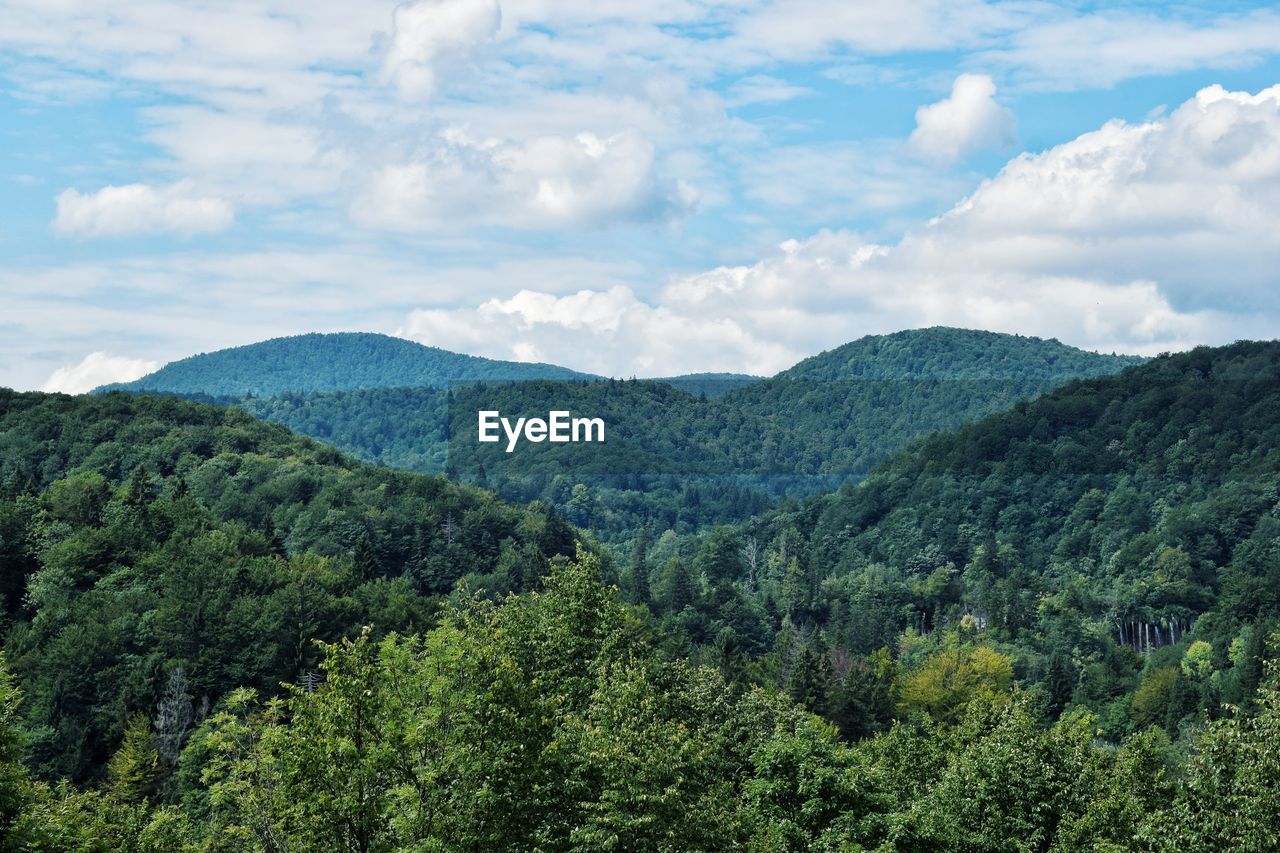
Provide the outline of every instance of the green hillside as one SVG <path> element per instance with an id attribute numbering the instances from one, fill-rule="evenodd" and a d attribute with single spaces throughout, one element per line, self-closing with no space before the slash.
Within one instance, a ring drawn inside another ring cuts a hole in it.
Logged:
<path id="1" fill-rule="evenodd" d="M 282 680 L 296 680 L 318 663 L 312 639 L 336 639 L 371 624 L 379 632 L 419 630 L 432 623 L 438 602 L 463 577 L 497 592 L 520 588 L 543 572 L 548 558 L 573 553 L 573 533 L 554 513 L 537 506 L 517 508 L 438 476 L 413 475 L 361 464 L 330 448 L 238 411 L 165 398 L 115 393 L 80 397 L 0 392 L 0 592 L 6 653 L 27 699 L 23 716 L 35 734 L 26 748 L 39 773 L 83 780 L 100 777 L 132 710 L 149 710 L 160 698 L 168 672 L 181 666 L 193 694 L 215 704 L 231 689 L 248 685 L 272 692 Z"/>
<path id="2" fill-rule="evenodd" d="M 665 620 L 665 634 L 677 648 L 735 648 L 758 657 L 766 671 L 850 731 L 866 731 L 865 685 L 807 674 L 795 683 L 798 648 L 861 672 L 889 653 L 907 673 L 955 645 L 988 647 L 1010 658 L 1014 680 L 1034 691 L 1050 717 L 1081 708 L 1099 716 L 1101 731 L 1115 740 L 1154 724 L 1176 739 L 1221 714 L 1221 703 L 1247 703 L 1260 678 L 1267 640 L 1280 618 L 1280 343 L 1245 343 L 1159 358 L 1118 376 L 1082 380 L 953 432 L 940 433 L 879 465 L 861 484 L 764 514 L 743 526 L 655 545 L 646 566 L 677 556 L 696 569 L 677 596 L 667 567 L 627 582 L 648 591 Z M 898 700 L 946 716 L 947 691 L 910 681 L 897 682 Z"/>
<path id="3" fill-rule="evenodd" d="M 458 383 L 451 394 L 431 389 L 372 389 L 324 394 L 288 393 L 240 402 L 248 411 L 341 448 L 371 462 L 418 471 L 441 471 L 489 487 L 511 500 L 543 499 L 610 541 L 629 538 L 644 523 L 685 532 L 711 524 L 742 521 L 779 496 L 815 494 L 864 475 L 877 462 L 921 437 L 1000 411 L 1076 377 L 1114 373 L 1143 360 L 1134 357 L 1097 355 L 1040 339 L 954 329 L 933 328 L 865 338 L 803 362 L 773 378 L 746 382 L 719 375 L 667 380 L 603 380 L 583 382 Z M 513 416 L 544 416 L 553 408 L 605 419 L 609 437 L 604 445 L 527 445 L 508 455 L 501 446 L 476 444 L 476 411 L 496 409 Z"/>
<path id="4" fill-rule="evenodd" d="M 537 378 L 568 379 L 588 377 L 584 374 L 553 365 L 507 362 L 460 354 L 385 335 L 368 333 L 336 333 L 277 338 L 258 343 L 196 355 L 172 363 L 134 382 L 102 388 L 180 394 L 202 394 L 214 397 L 271 396 L 285 392 L 312 392 L 391 387 L 446 387 L 455 381 L 508 381 Z"/>
<path id="5" fill-rule="evenodd" d="M 745 374 L 708 372 L 710 373 L 696 373 L 662 378 L 654 380 L 667 383 L 696 396 L 718 397 L 761 380 L 762 377 Z"/>
<path id="6" fill-rule="evenodd" d="M 1141 356 L 1105 355 L 1081 350 L 1050 339 L 947 327 L 932 327 L 865 337 L 804 360 L 777 375 L 774 379 L 800 379 L 817 381 L 934 379 L 939 380 L 985 380 L 1056 381 L 1115 373 L 1123 367 L 1143 363 Z"/>
<path id="7" fill-rule="evenodd" d="M 152 396 L 0 394 L 0 567 L 4 596 L 0 666 L 0 850 L 760 849 L 765 850 L 1263 850 L 1273 848 L 1280 810 L 1280 597 L 1280 342 L 1209 349 L 1158 359 L 1117 376 L 1082 380 L 894 455 L 860 484 L 696 536 L 642 531 L 617 591 L 611 564 L 573 545 L 573 531 L 543 507 L 516 508 L 442 479 L 367 466 L 235 410 Z M 679 390 L 654 383 L 633 384 L 656 403 Z"/>

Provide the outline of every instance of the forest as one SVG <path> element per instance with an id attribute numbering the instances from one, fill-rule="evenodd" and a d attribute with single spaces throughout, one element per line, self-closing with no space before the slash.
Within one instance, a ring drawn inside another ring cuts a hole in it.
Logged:
<path id="1" fill-rule="evenodd" d="M 784 497 L 817 495 L 864 476 L 874 464 L 918 439 L 998 411 L 1077 378 L 1110 374 L 1142 362 L 1142 358 L 1093 354 L 1053 341 L 970 330 L 931 328 L 863 338 L 805 360 L 776 376 L 756 381 L 732 374 L 707 374 L 639 381 L 538 373 L 545 366 L 492 362 L 480 370 L 452 354 L 427 372 L 452 380 L 411 383 L 401 365 L 403 340 L 382 352 L 378 336 L 307 336 L 255 345 L 266 352 L 247 347 L 176 362 L 130 387 L 180 393 L 189 398 L 234 405 L 380 465 L 428 473 L 443 472 L 515 502 L 543 501 L 611 545 L 629 541 L 645 522 L 689 534 L 717 524 L 742 522 Z M 532 445 L 513 455 L 475 441 L 477 410 L 488 409 L 535 416 L 553 407 L 607 420 L 610 440 L 599 447 Z M 355 359 L 360 387 L 335 384 L 332 365 Z M 222 361 L 232 361 L 234 379 L 223 377 Z"/>
<path id="2" fill-rule="evenodd" d="M 181 359 L 133 382 L 111 385 L 103 389 L 235 397 L 262 397 L 288 392 L 304 393 L 386 387 L 447 387 L 451 382 L 476 380 L 583 379 L 595 377 L 555 365 L 502 361 L 451 352 L 386 335 L 366 333 L 311 334 L 269 340 Z"/>
<path id="3" fill-rule="evenodd" d="M 0 850 L 826 849 L 831 850 L 1273 850 L 1280 844 L 1280 479 L 1280 343 L 1244 343 L 1157 358 L 1115 374 L 1075 380 L 986 417 L 912 442 L 830 493 L 738 508 L 746 520 L 673 529 L 657 507 L 609 541 L 545 500 L 515 505 L 447 477 L 376 467 L 234 408 L 141 394 L 59 395 L 0 393 L 0 590 L 4 605 L 0 712 Z M 618 381 L 619 393 L 688 394 Z"/>

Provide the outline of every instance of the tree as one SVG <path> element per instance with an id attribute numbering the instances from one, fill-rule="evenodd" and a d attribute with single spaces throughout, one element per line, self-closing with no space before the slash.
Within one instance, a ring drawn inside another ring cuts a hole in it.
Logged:
<path id="1" fill-rule="evenodd" d="M 1179 668 L 1175 666 L 1157 668 L 1149 673 L 1133 695 L 1132 704 L 1134 723 L 1139 727 L 1144 728 L 1154 725 L 1163 726 L 1166 722 L 1175 685 L 1179 677 Z"/>
<path id="2" fill-rule="evenodd" d="M 1007 700 L 1012 677 L 1012 664 L 1009 658 L 985 646 L 973 647 L 952 640 L 951 646 L 929 657 L 919 669 L 907 675 L 901 686 L 899 704 L 903 711 L 922 711 L 941 722 L 957 721 L 967 705 L 974 700 L 998 701 Z"/>
<path id="3" fill-rule="evenodd" d="M 662 567 L 659 580 L 659 595 L 668 612 L 679 613 L 697 600 L 698 592 L 693 575 L 678 556 L 673 556 Z"/>
<path id="4" fill-rule="evenodd" d="M 715 586 L 740 579 L 743 573 L 742 558 L 742 545 L 734 528 L 727 526 L 720 526 L 713 529 L 705 538 L 699 551 L 696 563 L 698 568 L 711 586 Z"/>
<path id="5" fill-rule="evenodd" d="M 881 648 L 864 660 L 855 660 L 835 694 L 832 717 L 844 737 L 851 740 L 859 740 L 883 731 L 892 723 L 896 709 L 895 705 L 896 673 L 893 661 L 886 648 Z"/>
<path id="6" fill-rule="evenodd" d="M 7 836 L 9 829 L 27 807 L 33 795 L 27 771 L 21 760 L 25 736 L 19 726 L 19 707 L 22 701 L 22 695 L 8 669 L 4 655 L 0 652 L 0 838 Z M 0 850 L 5 847 L 0 841 Z"/>
<path id="7" fill-rule="evenodd" d="M 746 569 L 746 587 L 749 592 L 754 592 L 759 581 L 761 570 L 761 552 L 758 541 L 753 535 L 743 541 L 741 552 L 742 562 Z"/>
<path id="8" fill-rule="evenodd" d="M 143 714 L 134 714 L 130 718 L 120 747 L 112 757 L 107 767 L 107 789 L 114 798 L 125 803 L 143 803 L 155 795 L 161 772 L 160 760 L 153 741 L 150 721 Z"/>
<path id="9" fill-rule="evenodd" d="M 828 709 L 832 683 L 831 668 L 826 645 L 820 633 L 816 633 L 803 648 L 792 671 L 788 692 L 793 700 L 811 712 L 822 713 Z"/>
<path id="10" fill-rule="evenodd" d="M 1195 850 L 1224 849 L 1261 852 L 1280 849 L 1280 669 L 1271 664 L 1266 684 L 1259 691 L 1257 715 L 1249 716 L 1237 713 L 1212 723 L 1196 741 L 1184 783 L 1170 809 L 1153 815 L 1143 834 L 1174 849 Z"/>
<path id="11" fill-rule="evenodd" d="M 649 530 L 647 524 L 641 528 L 637 536 L 633 551 L 631 566 L 631 572 L 633 595 L 635 602 L 646 607 L 650 604 L 651 598 L 647 553 L 649 542 Z"/>
<path id="12" fill-rule="evenodd" d="M 1069 714 L 1048 730 L 1044 730 L 1025 696 L 992 704 L 990 697 L 973 702 L 962 720 L 955 753 L 935 786 L 913 800 L 908 819 L 899 823 L 890 837 L 894 849 L 937 849 L 982 851 L 1052 849 L 1061 824 L 1073 822 L 1087 809 L 1090 793 L 1098 786 L 1104 766 L 1101 754 L 1091 748 L 1097 722 L 1086 713 Z"/>
<path id="13" fill-rule="evenodd" d="M 170 773 L 176 767 L 182 748 L 191 732 L 194 721 L 194 706 L 185 672 L 181 665 L 172 669 L 167 680 L 165 692 L 160 701 L 153 723 L 155 748 L 162 766 Z"/>

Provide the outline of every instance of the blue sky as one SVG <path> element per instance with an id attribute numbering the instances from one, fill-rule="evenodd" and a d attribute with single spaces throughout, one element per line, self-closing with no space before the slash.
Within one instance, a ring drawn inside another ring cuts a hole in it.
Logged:
<path id="1" fill-rule="evenodd" d="M 0 0 L 0 385 L 74 391 L 137 375 L 173 358 L 284 334 L 355 329 L 387 332 L 456 350 L 629 376 L 721 369 L 765 373 L 864 334 L 939 323 L 1055 337 L 1086 348 L 1150 353 L 1248 337 L 1275 337 L 1280 304 L 1280 8 L 1264 4 L 885 2 L 429 0 L 402 4 L 337 0 L 184 3 Z"/>

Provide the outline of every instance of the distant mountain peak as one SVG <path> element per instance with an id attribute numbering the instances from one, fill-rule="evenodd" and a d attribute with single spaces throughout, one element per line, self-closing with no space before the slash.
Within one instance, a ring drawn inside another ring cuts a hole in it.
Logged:
<path id="1" fill-rule="evenodd" d="M 1105 355 L 1076 348 L 1053 339 L 942 326 L 934 326 L 879 335 L 869 335 L 803 360 L 793 367 L 778 374 L 776 378 L 819 380 L 860 379 L 1017 379 L 1041 378 L 1051 380 L 1109 374 L 1146 361 L 1141 356 Z"/>
<path id="2" fill-rule="evenodd" d="M 392 387 L 445 387 L 454 382 L 523 380 L 528 379 L 587 379 L 596 377 L 554 365 L 505 361 L 456 353 L 385 334 L 362 332 L 314 333 L 275 338 L 252 344 L 194 355 L 171 363 L 134 382 L 105 386 L 102 390 L 114 389 L 217 396 L 269 396 L 290 392 L 323 392 Z"/>

